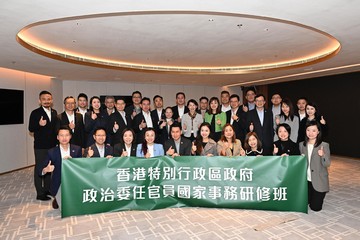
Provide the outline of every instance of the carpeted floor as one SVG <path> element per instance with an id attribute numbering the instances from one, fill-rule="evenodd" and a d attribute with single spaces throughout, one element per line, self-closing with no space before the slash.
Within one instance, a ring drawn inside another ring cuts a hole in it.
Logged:
<path id="1" fill-rule="evenodd" d="M 51 201 L 43 202 L 35 200 L 35 191 L 33 185 L 33 167 L 11 173 L 0 175 L 0 240 L 16 239 L 138 239 L 276 239 L 360 239 L 360 160 L 349 159 L 342 157 L 333 156 L 330 171 L 330 178 L 331 190 L 326 196 L 323 210 L 317 213 L 310 210 L 308 214 L 288 212 L 282 212 L 230 209 L 217 209 L 195 208 L 167 209 L 152 211 L 131 211 L 110 213 L 73 217 L 61 219 L 59 211 L 51 209 Z"/>

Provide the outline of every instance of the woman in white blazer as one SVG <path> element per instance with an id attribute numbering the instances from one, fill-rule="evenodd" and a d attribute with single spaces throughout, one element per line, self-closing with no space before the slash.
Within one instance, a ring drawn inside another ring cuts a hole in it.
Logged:
<path id="1" fill-rule="evenodd" d="M 187 103 L 187 107 L 189 108 L 189 112 L 183 115 L 181 121 L 183 136 L 187 138 L 192 141 L 194 141 L 197 136 L 197 133 L 199 129 L 199 127 L 203 122 L 204 121 L 202 115 L 198 113 L 197 112 L 198 103 L 194 99 L 190 99 Z"/>

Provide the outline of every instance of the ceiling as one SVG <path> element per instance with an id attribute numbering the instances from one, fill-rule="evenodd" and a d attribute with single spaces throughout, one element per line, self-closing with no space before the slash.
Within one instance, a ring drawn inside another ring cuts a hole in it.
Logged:
<path id="1" fill-rule="evenodd" d="M 360 67 L 360 23 L 358 15 L 359 4 L 355 1 L 302 1 L 297 2 L 281 0 L 275 1 L 212 1 L 208 0 L 188 1 L 123 1 L 113 0 L 103 1 L 65 0 L 56 2 L 43 0 L 39 1 L 12 0 L 0 3 L 0 20 L 2 24 L 0 34 L 0 67 L 40 74 L 63 80 L 105 81 L 223 86 L 265 84 L 359 71 Z"/>

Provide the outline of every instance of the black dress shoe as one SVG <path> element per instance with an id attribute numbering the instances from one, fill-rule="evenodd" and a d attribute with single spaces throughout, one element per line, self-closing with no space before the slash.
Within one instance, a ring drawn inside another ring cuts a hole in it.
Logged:
<path id="1" fill-rule="evenodd" d="M 39 195 L 41 196 L 37 196 L 36 199 L 39 200 L 43 201 L 47 201 L 51 200 L 51 198 L 45 195 Z"/>
<path id="2" fill-rule="evenodd" d="M 52 205 L 53 209 L 58 209 L 59 207 L 58 203 L 57 202 L 56 198 L 54 198 L 52 202 Z"/>

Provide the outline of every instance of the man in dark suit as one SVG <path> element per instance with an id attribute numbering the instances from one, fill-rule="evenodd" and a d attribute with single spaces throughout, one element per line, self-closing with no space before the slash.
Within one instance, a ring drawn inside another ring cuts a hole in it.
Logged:
<path id="1" fill-rule="evenodd" d="M 77 102 L 78 106 L 75 111 L 78 113 L 82 114 L 83 118 L 83 120 L 84 122 L 85 114 L 88 110 L 89 112 L 88 105 L 88 96 L 84 93 L 80 93 L 77 98 Z"/>
<path id="2" fill-rule="evenodd" d="M 36 199 L 45 201 L 52 199 L 46 195 L 49 195 L 50 183 L 51 179 L 50 174 L 46 174 L 41 176 L 38 175 L 38 172 L 41 171 L 42 164 L 47 154 L 48 150 L 56 145 L 57 141 L 56 137 L 57 121 L 57 114 L 56 110 L 52 109 L 53 100 L 51 92 L 46 91 L 42 91 L 39 95 L 39 99 L 40 107 L 32 111 L 30 115 L 28 129 L 32 134 L 33 132 L 34 140 L 35 168 L 34 169 L 34 182 L 37 194 Z"/>
<path id="3" fill-rule="evenodd" d="M 151 117 L 154 123 L 155 123 L 154 128 L 156 133 L 156 137 L 155 142 L 157 143 L 161 143 L 161 132 L 160 125 L 164 122 L 166 118 L 165 114 L 165 110 L 163 108 L 163 97 L 159 95 L 155 95 L 153 98 L 153 101 L 155 109 L 151 111 Z"/>
<path id="4" fill-rule="evenodd" d="M 142 143 L 143 141 L 144 136 L 144 132 L 146 128 L 153 128 L 156 124 L 151 117 L 150 106 L 150 99 L 146 97 L 144 97 L 141 101 L 140 105 L 142 110 L 139 114 L 135 116 L 133 123 L 133 128 L 136 134 L 136 143 Z"/>
<path id="5" fill-rule="evenodd" d="M 106 140 L 106 132 L 105 128 L 98 127 L 94 132 L 93 137 L 95 141 L 95 143 L 90 146 L 86 149 L 85 148 L 84 156 L 89 158 L 93 157 L 101 157 L 112 158 L 113 156 L 113 147 L 107 144 L 105 144 Z"/>
<path id="6" fill-rule="evenodd" d="M 192 144 L 190 140 L 186 138 L 181 136 L 182 134 L 181 124 L 177 122 L 175 122 L 171 125 L 170 130 L 171 136 L 172 138 L 165 141 L 164 145 L 164 149 L 166 153 L 166 155 L 174 157 L 177 156 L 190 156 L 191 152 Z"/>
<path id="7" fill-rule="evenodd" d="M 127 115 L 134 119 L 136 115 L 140 113 L 141 111 L 140 103 L 142 99 L 142 95 L 141 92 L 137 91 L 134 91 L 132 94 L 132 100 L 133 104 L 126 107 L 125 111 Z"/>
<path id="8" fill-rule="evenodd" d="M 230 97 L 230 102 L 231 110 L 230 110 L 226 112 L 227 116 L 227 123 L 229 123 L 234 127 L 235 135 L 236 133 L 236 138 L 240 140 L 243 145 L 244 143 L 246 132 L 246 115 L 242 108 L 241 106 L 240 108 L 240 99 L 239 95 L 233 93 Z"/>
<path id="9" fill-rule="evenodd" d="M 50 192 L 54 199 L 52 203 L 53 208 L 57 209 L 61 203 L 61 191 L 59 190 L 61 182 L 61 171 L 62 161 L 69 158 L 82 158 L 82 151 L 80 146 L 70 144 L 71 136 L 71 129 L 66 126 L 61 126 L 58 131 L 57 138 L 60 144 L 55 147 L 48 150 L 47 155 L 45 159 L 42 164 L 42 166 L 37 174 L 41 176 L 48 175 L 52 172 L 51 179 L 51 183 Z M 60 201 L 58 205 L 57 199 Z"/>
<path id="10" fill-rule="evenodd" d="M 268 111 L 268 110 L 264 108 L 266 102 L 264 94 L 258 94 L 255 98 L 255 102 L 256 106 L 255 109 L 251 110 L 247 113 L 247 126 L 250 131 L 255 131 L 262 143 L 263 147 L 264 155 L 272 155 L 273 150 L 274 128 L 272 110 Z"/>
<path id="11" fill-rule="evenodd" d="M 107 132 L 110 134 L 111 138 L 111 145 L 113 146 L 121 142 L 122 141 L 122 137 L 121 135 L 124 129 L 127 128 L 131 128 L 132 126 L 132 121 L 131 116 L 126 114 L 125 109 L 126 104 L 124 100 L 120 98 L 116 100 L 116 105 L 115 103 L 116 111 L 112 114 L 110 115 L 107 128 Z"/>
<path id="12" fill-rule="evenodd" d="M 179 122 L 181 122 L 181 118 L 183 115 L 184 114 L 189 112 L 189 110 L 187 106 L 186 107 L 185 95 L 183 92 L 179 92 L 177 93 L 176 94 L 176 105 L 172 107 L 173 113 L 173 119 Z"/>
<path id="13" fill-rule="evenodd" d="M 75 108 L 76 102 L 75 98 L 71 96 L 69 96 L 64 99 L 64 105 L 65 111 L 58 115 L 59 122 L 58 120 L 59 127 L 64 125 L 68 126 L 71 130 L 72 132 L 72 136 L 70 142 L 72 144 L 85 148 L 85 133 L 83 120 L 83 116 L 79 113 L 75 112 Z"/>
<path id="14" fill-rule="evenodd" d="M 243 109 L 246 113 L 247 112 L 251 110 L 255 109 L 255 100 L 256 92 L 255 88 L 251 87 L 245 90 L 245 97 L 246 101 L 243 105 Z"/>

